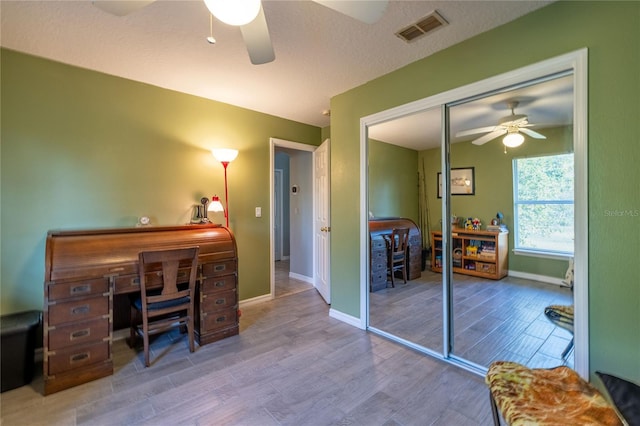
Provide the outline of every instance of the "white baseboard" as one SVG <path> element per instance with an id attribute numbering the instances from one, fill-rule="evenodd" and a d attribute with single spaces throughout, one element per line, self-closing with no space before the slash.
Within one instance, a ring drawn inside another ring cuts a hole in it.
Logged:
<path id="1" fill-rule="evenodd" d="M 328 315 L 333 318 L 341 321 L 346 323 L 350 325 L 364 330 L 365 328 L 360 319 L 336 310 L 331 308 Z"/>
<path id="2" fill-rule="evenodd" d="M 558 278 L 549 276 L 541 275 L 509 270 L 508 272 L 508 276 L 511 277 L 527 279 L 541 282 L 556 285 L 563 287 L 570 287 L 565 283 L 564 283 L 562 278 Z"/>
<path id="3" fill-rule="evenodd" d="M 314 284 L 313 279 L 314 278 L 310 277 L 295 273 L 291 272 L 289 272 L 289 277 L 294 279 L 308 283 L 312 285 Z"/>
<path id="4" fill-rule="evenodd" d="M 239 304 L 240 307 L 251 305 L 262 302 L 267 301 L 273 300 L 273 296 L 270 294 L 266 294 L 264 295 L 258 296 L 253 298 L 240 301 Z"/>

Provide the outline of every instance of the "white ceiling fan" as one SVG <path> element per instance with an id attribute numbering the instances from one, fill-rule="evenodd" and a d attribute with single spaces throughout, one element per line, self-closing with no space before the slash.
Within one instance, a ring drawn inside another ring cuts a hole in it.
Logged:
<path id="1" fill-rule="evenodd" d="M 240 27 L 252 64 L 256 65 L 268 63 L 276 59 L 272 44 L 265 15 L 262 6 L 261 0 L 203 0 L 211 13 L 218 19 L 227 24 Z M 370 24 L 374 23 L 380 19 L 384 13 L 388 4 L 388 0 L 361 0 L 357 1 L 333 0 L 310 0 L 360 21 Z M 99 8 L 114 15 L 123 16 L 141 8 L 156 0 L 95 0 L 91 2 Z"/>
<path id="2" fill-rule="evenodd" d="M 485 133 L 487 133 L 471 142 L 476 145 L 482 145 L 496 138 L 506 134 L 503 140 L 503 144 L 508 147 L 516 147 L 520 145 L 524 142 L 524 137 L 521 132 L 535 139 L 546 139 L 545 136 L 528 128 L 534 126 L 534 124 L 529 123 L 527 115 L 515 114 L 514 110 L 518 105 L 519 101 L 509 101 L 507 104 L 508 108 L 511 109 L 511 115 L 501 118 L 498 125 L 472 129 L 458 132 L 455 137 L 461 137 Z"/>

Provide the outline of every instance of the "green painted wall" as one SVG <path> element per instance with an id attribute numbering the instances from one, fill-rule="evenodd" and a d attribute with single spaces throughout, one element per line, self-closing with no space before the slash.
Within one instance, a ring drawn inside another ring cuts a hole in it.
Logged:
<path id="1" fill-rule="evenodd" d="M 369 211 L 377 218 L 391 217 L 408 217 L 418 224 L 418 152 L 414 150 L 400 147 L 379 141 L 369 140 L 368 147 L 369 173 L 369 192 L 368 197 Z"/>
<path id="2" fill-rule="evenodd" d="M 359 181 L 359 121 L 362 117 L 585 47 L 589 50 L 588 163 L 589 195 L 589 294 L 590 370 L 610 371 L 640 382 L 640 334 L 636 331 L 640 320 L 640 288 L 636 266 L 640 245 L 640 168 L 637 164 L 639 159 L 640 111 L 640 2 L 570 2 L 560 1 L 384 76 L 333 98 L 331 103 L 332 173 L 332 232 L 342 238 L 332 240 L 332 309 L 359 318 L 359 236 L 357 232 L 360 216 L 358 187 L 354 183 Z"/>
<path id="3" fill-rule="evenodd" d="M 238 148 L 240 156 L 228 167 L 230 220 L 238 243 L 240 299 L 269 294 L 269 138 L 273 137 L 315 145 L 321 142 L 321 129 L 236 107 L 2 49 L 1 54 L 2 155 L 1 160 L 1 313 L 42 308 L 43 292 L 45 237 L 48 230 L 134 226 L 141 215 L 149 215 L 155 225 L 183 224 L 190 220 L 193 206 L 203 196 L 224 195 L 223 167 L 210 154 L 211 147 Z M 255 206 L 263 207 L 262 218 L 254 218 Z M 224 218 L 211 216 L 220 223 Z"/>

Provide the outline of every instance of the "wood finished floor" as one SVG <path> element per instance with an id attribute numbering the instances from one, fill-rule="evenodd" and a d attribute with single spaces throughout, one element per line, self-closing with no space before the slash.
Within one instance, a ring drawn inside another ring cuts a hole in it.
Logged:
<path id="1" fill-rule="evenodd" d="M 42 378 L 39 374 L 30 385 L 0 394 L 0 422 L 3 426 L 26 425 L 305 425 L 491 425 L 488 393 L 482 378 L 329 317 L 328 307 L 316 291 L 307 284 L 290 280 L 275 300 L 244 306 L 240 325 L 240 334 L 189 352 L 186 336 L 176 333 L 162 335 L 152 343 L 152 366 L 144 369 L 142 352 L 128 348 L 123 340 L 114 341 L 115 375 L 47 396 L 42 397 Z"/>
<path id="2" fill-rule="evenodd" d="M 546 368 L 562 365 L 573 367 L 573 350 L 564 361 L 561 355 L 571 340 L 571 333 L 552 324 L 544 315 L 544 307 L 553 304 L 573 304 L 571 289 L 524 279 L 509 277 L 496 281 L 455 274 L 453 294 L 454 304 L 454 349 L 453 353 L 477 364 L 487 366 L 494 360 L 512 360 L 535 368 Z M 442 275 L 426 270 L 420 278 L 403 283 L 402 279 L 395 279 L 395 288 L 388 287 L 370 294 L 370 325 L 438 352 L 442 352 L 443 343 L 442 322 Z"/>

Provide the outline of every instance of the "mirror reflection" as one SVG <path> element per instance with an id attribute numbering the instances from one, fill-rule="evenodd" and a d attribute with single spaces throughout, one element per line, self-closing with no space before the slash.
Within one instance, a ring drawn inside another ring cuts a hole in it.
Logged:
<path id="1" fill-rule="evenodd" d="M 369 326 L 437 354 L 447 353 L 466 362 L 486 367 L 495 359 L 512 360 L 534 367 L 573 366 L 573 280 L 572 276 L 573 244 L 573 78 L 569 75 L 542 81 L 512 90 L 501 91 L 450 107 L 450 218 L 442 219 L 442 140 L 441 108 L 434 108 L 368 127 L 368 184 L 370 248 Z M 409 242 L 405 264 L 407 279 L 405 284 L 403 270 L 393 268 L 394 229 L 409 228 Z M 442 266 L 444 262 L 442 220 L 448 220 L 452 230 L 449 242 L 454 279 L 443 288 Z M 446 319 L 450 335 L 446 352 L 443 333 Z M 445 297 L 450 297 L 451 315 L 444 313 Z"/>

